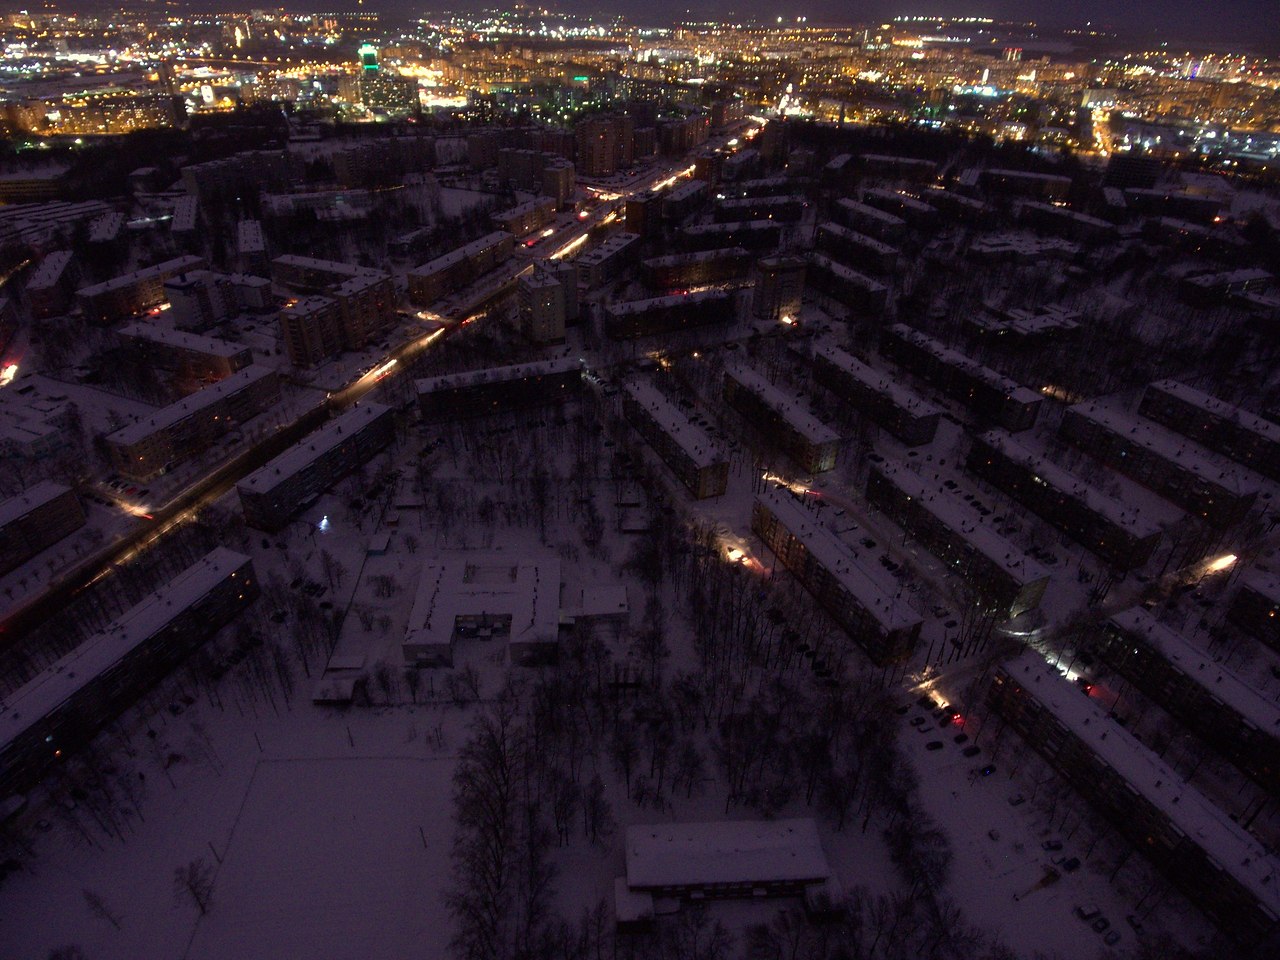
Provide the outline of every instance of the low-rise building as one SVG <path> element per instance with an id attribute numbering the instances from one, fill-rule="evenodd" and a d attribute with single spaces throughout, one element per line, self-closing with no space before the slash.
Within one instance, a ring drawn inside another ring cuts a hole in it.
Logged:
<path id="1" fill-rule="evenodd" d="M 1117 471 L 1131 478 L 1188 511 L 1214 524 L 1230 526 L 1242 521 L 1251 509 L 1263 483 L 1260 477 L 1217 457 L 1198 445 L 1147 419 L 1089 401 L 1065 410 L 1059 428 L 1060 436 Z"/>
<path id="2" fill-rule="evenodd" d="M 423 568 L 402 647 L 405 663 L 412 666 L 453 666 L 454 648 L 460 642 L 488 643 L 496 639 L 505 644 L 512 663 L 533 666 L 553 661 L 557 655 L 560 618 L 561 564 L 554 558 L 522 558 L 498 551 L 471 551 L 441 555 Z"/>
<path id="3" fill-rule="evenodd" d="M 891 273 L 897 266 L 899 255 L 898 249 L 877 239 L 855 231 L 836 223 L 824 223 L 819 225 L 815 234 L 815 244 L 818 251 L 849 268 L 881 275 Z"/>
<path id="4" fill-rule="evenodd" d="M 106 445 L 114 469 L 123 476 L 136 480 L 146 480 L 163 472 L 173 464 L 208 448 L 212 442 L 239 424 L 259 415 L 280 399 L 279 379 L 275 369 L 259 364 L 253 364 L 222 380 L 108 435 Z"/>
<path id="5" fill-rule="evenodd" d="M 180 378 L 213 381 L 221 380 L 251 364 L 253 357 L 251 349 L 240 344 L 147 323 L 137 323 L 124 328 L 119 333 L 121 340 L 140 354 L 150 364 L 160 369 L 176 373 Z"/>
<path id="6" fill-rule="evenodd" d="M 1272 479 L 1280 480 L 1280 425 L 1255 415 L 1204 392 L 1173 380 L 1165 380 L 1148 385 L 1139 407 L 1140 414 L 1191 439 L 1204 446 Z"/>
<path id="7" fill-rule="evenodd" d="M 236 488 L 247 525 L 272 532 L 282 529 L 295 514 L 391 443 L 395 432 L 395 410 L 381 404 L 366 402 L 345 412 L 238 483 Z"/>
<path id="8" fill-rule="evenodd" d="M 534 406 L 563 402 L 578 396 L 582 383 L 582 365 L 576 358 L 564 358 L 557 360 L 478 370 L 417 380 L 415 385 L 423 419 L 429 423 L 526 409 Z"/>
<path id="9" fill-rule="evenodd" d="M 969 471 L 1033 511 L 1039 516 L 1112 565 L 1123 571 L 1140 568 L 1151 558 L 1161 538 L 1161 525 L 1155 513 L 1111 496 L 1093 484 L 1073 474 L 1022 444 L 1003 431 L 992 431 L 975 438 L 966 462 Z"/>
<path id="10" fill-rule="evenodd" d="M 775 221 L 761 220 L 729 223 L 700 224 L 684 228 L 681 234 L 683 249 L 694 251 L 728 247 L 739 247 L 754 251 L 773 250 L 778 246 L 781 235 L 781 224 Z"/>
<path id="11" fill-rule="evenodd" d="M 724 399 L 806 471 L 819 474 L 835 467 L 841 441 L 837 433 L 809 412 L 801 398 L 789 396 L 753 369 L 736 364 L 726 367 L 724 378 Z"/>
<path id="12" fill-rule="evenodd" d="M 494 268 L 509 257 L 514 247 L 514 237 L 504 231 L 495 231 L 411 270 L 408 277 L 410 299 L 416 305 L 425 306 L 459 290 Z"/>
<path id="13" fill-rule="evenodd" d="M 868 315 L 877 316 L 882 313 L 887 303 L 889 289 L 887 285 L 840 263 L 821 253 L 809 253 L 809 281 L 814 288 L 851 309 Z"/>
<path id="14" fill-rule="evenodd" d="M 42 319 L 64 313 L 70 307 L 78 275 L 78 271 L 71 250 L 55 250 L 47 255 L 30 275 L 25 290 L 33 318 Z"/>
<path id="15" fill-rule="evenodd" d="M 640 272 L 642 282 L 652 289 L 672 292 L 676 290 L 707 285 L 729 283 L 743 280 L 749 272 L 755 259 L 743 248 L 730 247 L 687 253 L 665 255 L 642 261 Z"/>
<path id="16" fill-rule="evenodd" d="M 0 792 L 7 794 L 30 789 L 71 752 L 87 745 L 102 727 L 118 716 L 256 598 L 259 591 L 251 558 L 219 547 L 115 620 L 0 701 Z"/>
<path id="17" fill-rule="evenodd" d="M 732 223 L 756 221 L 772 221 L 782 223 L 794 223 L 800 220 L 807 205 L 804 197 L 795 195 L 747 197 L 732 197 L 717 201 L 714 212 L 714 220 L 718 223 Z"/>
<path id="18" fill-rule="evenodd" d="M 733 319 L 733 297 L 728 291 L 711 289 L 690 293 L 608 304 L 605 308 L 603 323 L 605 334 L 614 339 L 626 339 L 668 333 L 720 323 L 726 323 Z"/>
<path id="19" fill-rule="evenodd" d="M 881 354 L 935 385 L 940 391 L 969 407 L 977 417 L 1014 432 L 1028 429 L 1035 424 L 1042 402 L 1041 396 L 1032 390 L 946 346 L 939 341 L 903 324 L 895 324 L 887 329 L 880 345 Z"/>
<path id="20" fill-rule="evenodd" d="M 845 631 L 858 642 L 877 665 L 884 665 L 910 658 L 918 640 L 923 621 L 902 596 L 904 588 L 885 571 L 868 562 L 860 563 L 847 546 L 813 513 L 805 509 L 790 492 L 775 490 L 757 497 L 753 505 L 752 530 Z"/>
<path id="21" fill-rule="evenodd" d="M 837 200 L 832 210 L 833 217 L 839 222 L 850 229 L 892 245 L 900 244 L 906 237 L 908 230 L 907 222 L 901 218 L 870 205 L 847 198 Z"/>
<path id="22" fill-rule="evenodd" d="M 835 345 L 827 343 L 818 346 L 813 353 L 814 378 L 817 382 L 835 394 L 860 414 L 868 417 L 907 446 L 918 446 L 932 442 L 942 412 L 938 407 L 901 385 L 885 374 L 875 370 Z"/>
<path id="23" fill-rule="evenodd" d="M 201 269 L 181 273 L 164 281 L 164 297 L 170 305 L 170 316 L 177 329 L 199 332 L 219 324 L 235 313 L 237 309 L 234 293 L 228 286 L 223 275 Z"/>
<path id="24" fill-rule="evenodd" d="M 862 197 L 863 203 L 890 214 L 904 221 L 914 229 L 925 229 L 933 227 L 939 219 L 938 212 L 934 207 L 911 195 L 888 189 L 873 188 L 864 191 Z"/>
<path id="25" fill-rule="evenodd" d="M 1253 570 L 1241 577 L 1241 584 L 1228 610 L 1228 618 L 1235 624 L 1276 650 L 1280 652 L 1280 578 L 1265 571 Z"/>
<path id="26" fill-rule="evenodd" d="M 32 557 L 63 539 L 83 526 L 87 520 L 84 511 L 75 493 L 70 487 L 50 481 L 40 481 L 19 494 L 0 503 L 0 576 L 20 566 Z"/>
<path id="27" fill-rule="evenodd" d="M 207 265 L 201 256 L 182 256 L 99 283 L 80 288 L 75 296 L 87 320 L 99 324 L 108 324 L 128 318 L 166 302 L 165 282 L 171 278 L 190 271 L 204 269 Z"/>
<path id="28" fill-rule="evenodd" d="M 910 469 L 905 463 L 887 461 L 870 467 L 866 490 L 867 500 L 921 543 L 967 583 L 981 605 L 1003 617 L 1012 618 L 1037 608 L 1048 584 L 1049 571 L 1000 533 L 996 524 L 973 508 L 960 494 L 944 485 L 950 478 L 938 473 L 927 476 Z"/>
<path id="29" fill-rule="evenodd" d="M 699 426 L 688 417 L 649 380 L 638 380 L 627 384 L 624 391 L 623 410 L 628 421 L 667 464 L 680 481 L 699 499 L 724 495 L 728 478 L 728 460 L 723 449 Z"/>
<path id="30" fill-rule="evenodd" d="M 1248 946 L 1273 941 L 1280 931 L 1280 881 L 1276 859 L 1260 843 L 1113 720 L 1077 687 L 1058 675 L 1036 651 L 1028 651 L 998 669 L 987 694 L 987 702 L 1124 836 L 1194 904 L 1234 939 Z"/>
<path id="31" fill-rule="evenodd" d="M 1139 606 L 1116 614 L 1105 622 L 1092 649 L 1111 667 L 1253 779 L 1274 794 L 1280 792 L 1280 709 L 1251 686 Z"/>
<path id="32" fill-rule="evenodd" d="M 557 207 L 556 200 L 551 197 L 539 197 L 491 215 L 491 220 L 495 228 L 511 235 L 515 238 L 522 238 L 535 231 L 544 228 L 555 219 Z"/>

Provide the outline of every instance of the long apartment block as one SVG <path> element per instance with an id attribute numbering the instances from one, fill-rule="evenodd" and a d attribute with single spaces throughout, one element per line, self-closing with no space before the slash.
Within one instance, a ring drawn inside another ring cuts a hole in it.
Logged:
<path id="1" fill-rule="evenodd" d="M 5 793 L 28 790 L 72 751 L 84 746 L 107 724 L 255 599 L 259 591 L 250 557 L 219 547 L 122 615 L 101 632 L 97 633 L 0 701 L 0 787 Z"/>
<path id="2" fill-rule="evenodd" d="M 262 364 L 252 364 L 214 385 L 206 387 L 186 398 L 143 417 L 107 436 L 106 443 L 114 469 L 122 475 L 137 480 L 146 480 L 164 471 L 170 463 L 182 460 L 202 450 L 237 425 L 260 414 L 277 402 L 280 396 L 279 378 L 275 370 Z"/>
<path id="3" fill-rule="evenodd" d="M 820 252 L 813 252 L 808 255 L 811 286 L 851 309 L 865 313 L 876 314 L 883 310 L 887 302 L 889 289 L 887 285 Z"/>
<path id="4" fill-rule="evenodd" d="M 733 297 L 728 291 L 713 289 L 690 293 L 608 304 L 604 310 L 603 327 L 607 335 L 614 339 L 629 339 L 673 332 L 727 322 L 733 319 Z"/>
<path id="5" fill-rule="evenodd" d="M 205 269 L 207 264 L 201 256 L 182 256 L 99 283 L 80 288 L 75 296 L 87 320 L 95 323 L 105 324 L 121 320 L 166 303 L 165 282 L 171 278 L 191 271 Z"/>
<path id="6" fill-rule="evenodd" d="M 272 533 L 285 526 L 293 515 L 391 443 L 395 432 L 395 414 L 392 408 L 376 403 L 366 402 L 343 413 L 310 436 L 275 458 L 236 485 L 246 524 Z"/>
<path id="7" fill-rule="evenodd" d="M 1139 407 L 1139 413 L 1250 469 L 1276 480 L 1280 480 L 1280 425 L 1255 415 L 1206 393 L 1174 380 L 1165 380 L 1148 385 Z"/>
<path id="8" fill-rule="evenodd" d="M 1028 651 L 999 668 L 987 693 L 988 703 L 1177 888 L 1230 936 L 1249 947 L 1280 936 L 1280 864 L 1267 849 L 1110 718 L 1074 685 L 1058 675 L 1035 651 Z"/>
<path id="9" fill-rule="evenodd" d="M 415 385 L 423 419 L 432 422 L 522 410 L 532 406 L 563 402 L 577 396 L 582 386 L 582 365 L 577 359 L 565 359 L 478 370 L 417 380 Z"/>
<path id="10" fill-rule="evenodd" d="M 408 277 L 409 295 L 412 302 L 420 306 L 427 305 L 464 287 L 495 267 L 510 255 L 514 247 L 514 237 L 504 231 L 494 231 L 472 242 L 440 256 L 410 271 Z"/>
<path id="11" fill-rule="evenodd" d="M 184 377 L 215 380 L 223 379 L 252 363 L 253 356 L 251 348 L 224 340 L 146 323 L 138 323 L 123 328 L 119 333 L 121 339 L 138 351 L 154 366 L 175 372 Z"/>
<path id="12" fill-rule="evenodd" d="M 1033 511 L 1039 516 L 1118 569 L 1129 570 L 1141 567 L 1150 559 L 1161 538 L 1161 526 L 1155 514 L 1115 498 L 1025 446 L 1004 431 L 992 431 L 975 438 L 966 462 L 969 471 Z"/>
<path id="13" fill-rule="evenodd" d="M 10 572 L 32 557 L 74 532 L 86 523 L 86 515 L 74 491 L 68 486 L 47 480 L 38 482 L 21 493 L 0 503 L 0 575 Z"/>
<path id="14" fill-rule="evenodd" d="M 1093 649 L 1108 665 L 1270 792 L 1280 794 L 1280 708 L 1228 669 L 1220 665 L 1142 608 L 1133 608 L 1112 616 L 1103 626 Z"/>
<path id="15" fill-rule="evenodd" d="M 1280 577 L 1262 570 L 1253 570 L 1242 576 L 1240 587 L 1228 610 L 1230 621 L 1280 653 Z"/>
<path id="16" fill-rule="evenodd" d="M 846 266 L 880 275 L 890 273 L 896 268 L 899 257 L 899 250 L 889 244 L 836 223 L 822 223 L 817 229 L 815 236 L 816 249 Z"/>
<path id="17" fill-rule="evenodd" d="M 723 448 L 711 438 L 703 428 L 695 423 L 650 380 L 639 380 L 626 384 L 622 406 L 627 420 L 645 439 L 696 498 L 701 499 L 723 495 L 727 486 L 729 464 Z"/>
<path id="18" fill-rule="evenodd" d="M 820 473 L 834 468 L 841 444 L 839 435 L 807 410 L 800 399 L 785 393 L 754 370 L 739 364 L 726 367 L 724 379 L 724 399 L 763 434 L 774 442 L 793 460 L 809 473 Z"/>
<path id="19" fill-rule="evenodd" d="M 1061 436 L 1084 451 L 1186 510 L 1214 524 L 1228 526 L 1241 522 L 1249 512 L 1261 488 L 1261 477 L 1220 458 L 1178 434 L 1140 416 L 1088 402 L 1072 406 L 1065 411 L 1059 427 Z"/>
<path id="20" fill-rule="evenodd" d="M 886 330 L 880 344 L 880 351 L 884 356 L 936 386 L 940 391 L 970 408 L 976 417 L 1013 432 L 1029 429 L 1035 424 L 1043 398 L 1034 391 L 948 347 L 939 341 L 903 324 L 895 324 Z"/>
<path id="21" fill-rule="evenodd" d="M 1049 571 L 1001 534 L 992 519 L 984 516 L 944 484 L 948 478 L 941 474 L 921 475 L 902 463 L 890 461 L 870 467 L 866 490 L 867 500 L 919 541 L 967 583 L 984 604 L 1010 619 L 1037 607 L 1049 582 Z"/>
<path id="22" fill-rule="evenodd" d="M 781 562 L 877 664 L 883 665 L 907 659 L 916 647 L 923 621 L 902 596 L 904 588 L 883 569 L 869 560 L 863 564 L 840 539 L 787 491 L 772 491 L 757 497 L 753 506 L 752 529 Z"/>
<path id="23" fill-rule="evenodd" d="M 813 351 L 814 379 L 862 415 L 868 417 L 907 446 L 918 446 L 933 441 L 942 410 L 895 381 L 892 377 L 875 370 L 835 345 L 823 343 Z"/>

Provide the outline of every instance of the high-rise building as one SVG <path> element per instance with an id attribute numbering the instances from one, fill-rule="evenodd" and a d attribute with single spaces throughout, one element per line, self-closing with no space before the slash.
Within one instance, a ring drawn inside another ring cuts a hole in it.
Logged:
<path id="1" fill-rule="evenodd" d="M 794 323 L 799 317 L 803 300 L 806 264 L 803 258 L 791 256 L 774 256 L 761 259 L 757 264 L 757 278 L 753 300 L 753 312 L 757 319 Z"/>
<path id="2" fill-rule="evenodd" d="M 536 343 L 557 343 L 563 341 L 565 333 L 566 315 L 565 292 L 561 283 L 555 276 L 535 270 L 531 275 L 522 277 L 519 284 L 519 297 L 521 328 L 525 336 Z"/>
<path id="3" fill-rule="evenodd" d="M 591 117 L 579 123 L 575 129 L 576 161 L 577 167 L 585 176 L 596 177 L 611 175 L 621 168 L 630 166 L 634 161 L 634 119 L 625 115 Z"/>
<path id="4" fill-rule="evenodd" d="M 342 320 L 338 302 L 326 296 L 313 296 L 300 299 L 281 310 L 279 316 L 280 332 L 291 362 L 296 367 L 310 367 L 338 355 L 343 350 Z"/>

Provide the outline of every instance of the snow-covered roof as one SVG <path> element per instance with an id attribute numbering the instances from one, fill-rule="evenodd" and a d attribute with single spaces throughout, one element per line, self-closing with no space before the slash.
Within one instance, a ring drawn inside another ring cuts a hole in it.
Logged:
<path id="1" fill-rule="evenodd" d="M 865 563 L 814 514 L 805 509 L 789 491 L 772 490 L 757 496 L 757 500 L 765 506 L 791 534 L 804 543 L 806 550 L 879 624 L 885 632 L 909 629 L 922 622 L 921 618 L 900 595 L 904 588 L 890 573 L 869 555 Z"/>
<path id="2" fill-rule="evenodd" d="M 887 227 L 906 227 L 905 220 L 872 206 L 847 198 L 841 198 L 836 205 L 859 219 L 873 221 Z"/>
<path id="3" fill-rule="evenodd" d="M 1027 209 L 1051 216 L 1070 220 L 1076 223 L 1106 231 L 1114 230 L 1114 225 L 1105 220 L 1067 208 L 1036 201 L 1024 201 L 1021 209 Z"/>
<path id="4" fill-rule="evenodd" d="M 119 335 L 124 338 L 148 341 L 167 346 L 188 350 L 209 356 L 232 358 L 245 352 L 248 348 L 243 345 L 216 338 L 186 332 L 150 323 L 135 323 L 121 329 Z"/>
<path id="5" fill-rule="evenodd" d="M 1000 168 L 994 168 L 984 171 L 984 175 L 1014 180 L 1033 181 L 1068 185 L 1072 182 L 1070 177 L 1059 175 L 1031 172 Z"/>
<path id="6" fill-rule="evenodd" d="M 533 376 L 547 376 L 581 370 L 582 362 L 573 358 L 556 359 L 509 366 L 484 368 L 472 371 L 444 375 L 416 380 L 415 386 L 418 394 L 425 394 L 440 390 L 465 388 L 482 384 L 513 381 Z"/>
<path id="7" fill-rule="evenodd" d="M 598 246 L 577 258 L 576 262 L 581 265 L 591 265 L 608 259 L 619 254 L 637 242 L 641 239 L 638 234 L 622 233 L 611 236 Z"/>
<path id="8" fill-rule="evenodd" d="M 945 480 L 954 479 L 951 475 L 938 472 L 927 478 L 911 469 L 903 462 L 890 460 L 872 468 L 880 473 L 906 495 L 919 503 L 942 524 L 965 540 L 994 565 L 1022 584 L 1033 583 L 1048 579 L 1049 571 L 997 531 L 992 518 L 984 517 L 964 499 L 959 487 L 954 492 L 943 485 Z"/>
<path id="9" fill-rule="evenodd" d="M 1280 578 L 1273 573 L 1253 568 L 1242 577 L 1243 586 L 1276 604 L 1280 604 Z"/>
<path id="10" fill-rule="evenodd" d="M 332 420 L 310 436 L 286 450 L 237 484 L 237 488 L 263 494 L 284 482 L 309 466 L 389 410 L 387 406 L 372 402 L 364 402 Z"/>
<path id="11" fill-rule="evenodd" d="M 820 224 L 818 230 L 826 232 L 855 246 L 870 250 L 881 255 L 894 255 L 898 253 L 898 249 L 876 238 L 863 234 L 841 224 L 830 222 Z"/>
<path id="12" fill-rule="evenodd" d="M 809 261 L 833 275 L 869 291 L 882 291 L 887 290 L 886 285 L 839 262 L 822 253 L 812 251 L 809 255 Z"/>
<path id="13" fill-rule="evenodd" d="M 265 242 L 260 221 L 251 219 L 240 220 L 238 227 L 238 240 L 237 247 L 240 252 L 260 252 L 265 250 Z"/>
<path id="14" fill-rule="evenodd" d="M 46 256 L 32 273 L 27 284 L 27 290 L 42 290 L 52 287 L 60 281 L 64 273 L 72 263 L 73 253 L 69 250 L 55 250 Z"/>
<path id="15" fill-rule="evenodd" d="M 149 595 L 118 618 L 104 630 L 92 636 L 0 702 L 0 744 L 6 747 L 17 737 L 159 631 L 185 610 L 250 561 L 247 557 L 219 546 L 159 590 Z"/>
<path id="16" fill-rule="evenodd" d="M 805 203 L 804 197 L 799 195 L 780 195 L 778 196 L 728 198 L 717 202 L 718 207 L 723 210 L 741 210 L 746 211 L 759 208 L 780 207 Z"/>
<path id="17" fill-rule="evenodd" d="M 278 265 L 349 277 L 347 278 L 372 275 L 379 276 L 385 276 L 382 271 L 356 264 L 297 255 L 285 254 L 272 259 L 272 265 Z"/>
<path id="18" fill-rule="evenodd" d="M 1027 447 L 1004 431 L 993 430 L 982 435 L 982 440 L 1008 458 L 1033 471 L 1047 486 L 1070 496 L 1090 511 L 1132 535 L 1141 538 L 1158 535 L 1162 529 L 1156 516 L 1143 516 L 1141 507 L 1112 497 Z"/>
<path id="19" fill-rule="evenodd" d="M 407 626 L 404 644 L 440 647 L 452 643 L 458 618 L 471 616 L 510 617 L 509 643 L 553 642 L 558 638 L 560 606 L 560 561 L 554 558 L 522 556 L 495 551 L 461 551 L 440 554 L 435 561 L 424 565 Z"/>
<path id="20" fill-rule="evenodd" d="M 905 324 L 898 323 L 889 328 L 892 334 L 930 353 L 942 364 L 963 372 L 1004 393 L 1007 397 L 1024 404 L 1037 403 L 1042 399 L 1039 394 L 996 371 L 979 363 L 963 353 L 948 347 L 941 342 Z"/>
<path id="21" fill-rule="evenodd" d="M 539 209 L 554 209 L 555 201 L 553 197 L 538 197 L 507 209 L 491 214 L 491 218 L 496 221 L 500 221 L 522 217 Z"/>
<path id="22" fill-rule="evenodd" d="M 697 196 L 707 191 L 707 185 L 704 181 L 692 180 L 673 187 L 667 193 L 665 197 L 666 201 L 680 201 Z"/>
<path id="23" fill-rule="evenodd" d="M 833 343 L 825 342 L 815 346 L 814 356 L 821 357 L 870 390 L 887 398 L 897 407 L 917 417 L 922 417 L 941 413 L 941 409 L 900 384 L 891 377 L 868 366 Z"/>
<path id="24" fill-rule="evenodd" d="M 36 483 L 19 494 L 0 502 L 0 530 L 68 492 L 72 488 L 49 480 L 44 480 Z"/>
<path id="25" fill-rule="evenodd" d="M 765 821 L 725 821 L 632 825 L 627 828 L 625 842 L 627 885 L 633 889 L 673 887 L 695 888 L 713 885 L 747 883 L 798 883 L 823 881 L 832 874 L 812 818 Z"/>
<path id="26" fill-rule="evenodd" d="M 755 395 L 811 443 L 818 444 L 838 442 L 840 438 L 838 433 L 804 408 L 802 398 L 789 396 L 756 371 L 739 363 L 725 365 L 725 374 Z"/>
<path id="27" fill-rule="evenodd" d="M 702 290 L 691 293 L 674 294 L 653 298 L 609 304 L 605 312 L 614 317 L 645 313 L 651 310 L 673 307 L 682 304 L 697 304 L 707 302 L 727 301 L 730 297 L 729 292 L 722 290 Z"/>
<path id="28" fill-rule="evenodd" d="M 227 398 L 250 387 L 263 379 L 276 377 L 276 370 L 263 364 L 251 364 L 213 385 L 205 387 L 188 397 L 171 404 L 116 431 L 107 438 L 108 442 L 122 446 L 127 446 L 140 442 L 160 430 L 166 429 Z"/>
<path id="29" fill-rule="evenodd" d="M 899 204 L 905 210 L 909 210 L 922 215 L 935 214 L 936 210 L 928 204 L 912 196 L 892 190 L 877 188 L 864 191 L 864 197 L 872 197 Z"/>
<path id="30" fill-rule="evenodd" d="M 1110 620 L 1123 634 L 1139 636 L 1180 672 L 1194 680 L 1214 697 L 1226 704 L 1260 731 L 1274 737 L 1280 737 L 1280 707 L 1259 694 L 1255 688 L 1195 647 L 1183 636 L 1159 621 L 1142 607 L 1135 607 L 1113 615 Z"/>
<path id="31" fill-rule="evenodd" d="M 647 413 L 698 468 L 707 467 L 725 460 L 724 452 L 716 442 L 712 440 L 705 430 L 693 422 L 647 378 L 628 383 L 625 387 L 626 394 Z"/>
<path id="32" fill-rule="evenodd" d="M 1260 417 L 1209 394 L 1172 379 L 1152 383 L 1148 389 L 1160 392 L 1202 409 L 1213 416 L 1231 421 L 1245 430 L 1256 435 L 1270 443 L 1280 444 L 1280 425 Z"/>
<path id="33" fill-rule="evenodd" d="M 1261 479 L 1255 474 L 1211 453 L 1207 450 L 1182 436 L 1147 419 L 1124 411 L 1106 407 L 1092 401 L 1071 406 L 1070 411 L 1093 422 L 1189 472 L 1236 495 L 1255 493 L 1263 486 Z"/>
<path id="34" fill-rule="evenodd" d="M 150 267 L 145 268 L 96 284 L 81 288 L 78 293 L 83 296 L 94 296 L 118 289 L 123 289 L 146 280 L 182 274 L 185 271 L 203 268 L 205 262 L 202 257 L 187 255 L 168 260 Z"/>
<path id="35" fill-rule="evenodd" d="M 691 236 L 725 233 L 731 233 L 744 230 L 753 231 L 779 230 L 780 226 L 777 221 L 767 220 L 753 220 L 749 221 L 738 221 L 730 223 L 714 223 L 693 225 L 685 228 L 684 234 Z"/>
<path id="36" fill-rule="evenodd" d="M 671 254 L 652 258 L 642 261 L 643 266 L 650 269 L 657 269 L 714 261 L 736 257 L 748 257 L 749 253 L 742 247 L 726 247 L 686 253 Z"/>
<path id="37" fill-rule="evenodd" d="M 1183 777 L 1111 719 L 1074 685 L 1056 673 L 1036 651 L 1029 650 L 1005 665 L 1005 672 L 1054 715 L 1072 733 L 1207 854 L 1273 913 L 1280 916 L 1280 865 L 1260 843 L 1227 816 L 1225 812 L 1184 781 Z"/>

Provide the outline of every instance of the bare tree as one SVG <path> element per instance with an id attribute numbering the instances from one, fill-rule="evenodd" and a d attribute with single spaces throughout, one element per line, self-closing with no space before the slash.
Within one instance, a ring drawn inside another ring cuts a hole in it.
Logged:
<path id="1" fill-rule="evenodd" d="M 190 897 L 197 907 L 202 916 L 207 914 L 211 902 L 215 872 L 213 866 L 207 863 L 204 858 L 197 858 L 182 866 L 175 868 L 173 884 L 175 899 L 180 900 Z"/>

